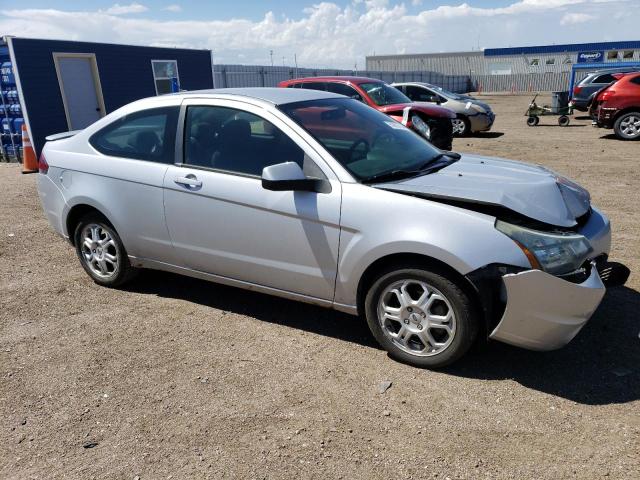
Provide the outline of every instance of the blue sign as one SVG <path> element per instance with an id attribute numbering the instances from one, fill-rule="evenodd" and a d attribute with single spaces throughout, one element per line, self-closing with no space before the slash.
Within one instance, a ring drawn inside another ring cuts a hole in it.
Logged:
<path id="1" fill-rule="evenodd" d="M 585 52 L 579 52 L 577 58 L 577 63 L 596 63 L 604 61 L 604 51 L 587 51 Z"/>

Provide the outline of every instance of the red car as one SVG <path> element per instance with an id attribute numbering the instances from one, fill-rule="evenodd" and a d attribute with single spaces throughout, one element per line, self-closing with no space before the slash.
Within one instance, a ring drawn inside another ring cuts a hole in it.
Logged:
<path id="1" fill-rule="evenodd" d="M 453 135 L 452 120 L 456 118 L 455 113 L 449 109 L 426 103 L 413 102 L 400 91 L 380 80 L 362 77 L 335 76 L 337 77 L 312 77 L 289 80 L 280 82 L 278 86 L 288 88 L 303 88 L 327 91 L 344 95 L 358 100 L 386 114 L 422 135 L 438 148 L 451 151 Z"/>
<path id="2" fill-rule="evenodd" d="M 624 140 L 634 140 L 640 138 L 640 72 L 630 74 L 615 74 L 616 82 L 600 91 L 597 95 L 592 105 L 592 115 L 598 127 L 612 129 L 617 137 Z"/>

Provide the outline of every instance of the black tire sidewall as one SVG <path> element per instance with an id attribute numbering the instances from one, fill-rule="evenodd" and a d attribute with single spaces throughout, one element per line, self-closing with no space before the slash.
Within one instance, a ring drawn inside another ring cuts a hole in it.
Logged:
<path id="1" fill-rule="evenodd" d="M 404 363 L 424 368 L 440 368 L 448 365 L 456 361 L 466 353 L 474 342 L 478 332 L 478 320 L 471 300 L 459 285 L 443 274 L 416 268 L 401 268 L 381 274 L 367 292 L 364 304 L 365 315 L 369 328 L 380 345 L 394 358 Z M 456 316 L 456 332 L 453 342 L 441 353 L 428 357 L 421 357 L 409 354 L 398 348 L 383 332 L 378 317 L 377 308 L 380 295 L 389 284 L 402 279 L 414 279 L 426 282 L 440 291 L 450 303 Z"/>
<path id="2" fill-rule="evenodd" d="M 84 270 L 97 284 L 107 287 L 115 287 L 120 285 L 127 281 L 130 277 L 132 269 L 125 248 L 121 239 L 115 229 L 104 216 L 92 213 L 86 215 L 81 218 L 76 227 L 74 234 L 74 242 L 77 255 Z M 82 230 L 89 224 L 97 224 L 109 232 L 114 241 L 118 260 L 118 271 L 115 275 L 106 279 L 98 276 L 90 269 L 85 260 L 82 251 L 82 240 L 81 236 Z"/>
<path id="3" fill-rule="evenodd" d="M 531 127 L 534 126 L 536 126 L 538 123 L 537 117 L 531 116 L 527 118 L 527 125 Z"/>

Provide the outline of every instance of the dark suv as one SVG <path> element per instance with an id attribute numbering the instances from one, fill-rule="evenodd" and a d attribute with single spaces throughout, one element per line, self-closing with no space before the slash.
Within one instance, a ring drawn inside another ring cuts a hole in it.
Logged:
<path id="1" fill-rule="evenodd" d="M 637 71 L 637 68 L 618 68 L 614 69 L 599 70 L 589 74 L 574 87 L 571 102 L 574 108 L 580 111 L 587 112 L 595 94 L 603 88 L 616 81 L 612 74 L 621 73 L 628 73 Z"/>

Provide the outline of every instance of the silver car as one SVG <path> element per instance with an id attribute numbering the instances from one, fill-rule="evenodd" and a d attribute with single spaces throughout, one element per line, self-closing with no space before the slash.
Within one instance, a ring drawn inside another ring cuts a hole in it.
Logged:
<path id="1" fill-rule="evenodd" d="M 37 183 L 42 205 L 53 228 L 74 246 L 82 266 L 97 284 L 114 288 L 131 279 L 140 268 L 163 270 L 303 301 L 365 317 L 375 338 L 393 357 L 419 366 L 440 367 L 459 359 L 477 339 L 490 338 L 531 349 L 546 350 L 561 347 L 574 337 L 596 309 L 606 291 L 598 270 L 604 268 L 610 247 L 610 223 L 591 203 L 586 190 L 541 166 L 441 151 L 401 124 L 358 101 L 332 93 L 304 89 L 260 88 L 200 91 L 143 99 L 121 108 L 82 131 L 50 137 L 43 150 Z"/>
<path id="2" fill-rule="evenodd" d="M 456 114 L 457 118 L 452 121 L 454 135 L 461 136 L 490 130 L 495 120 L 495 115 L 489 105 L 469 96 L 457 94 L 431 84 L 422 82 L 405 82 L 403 83 L 395 83 L 391 85 L 398 89 L 415 102 L 428 102 L 437 104 L 450 109 Z"/>

